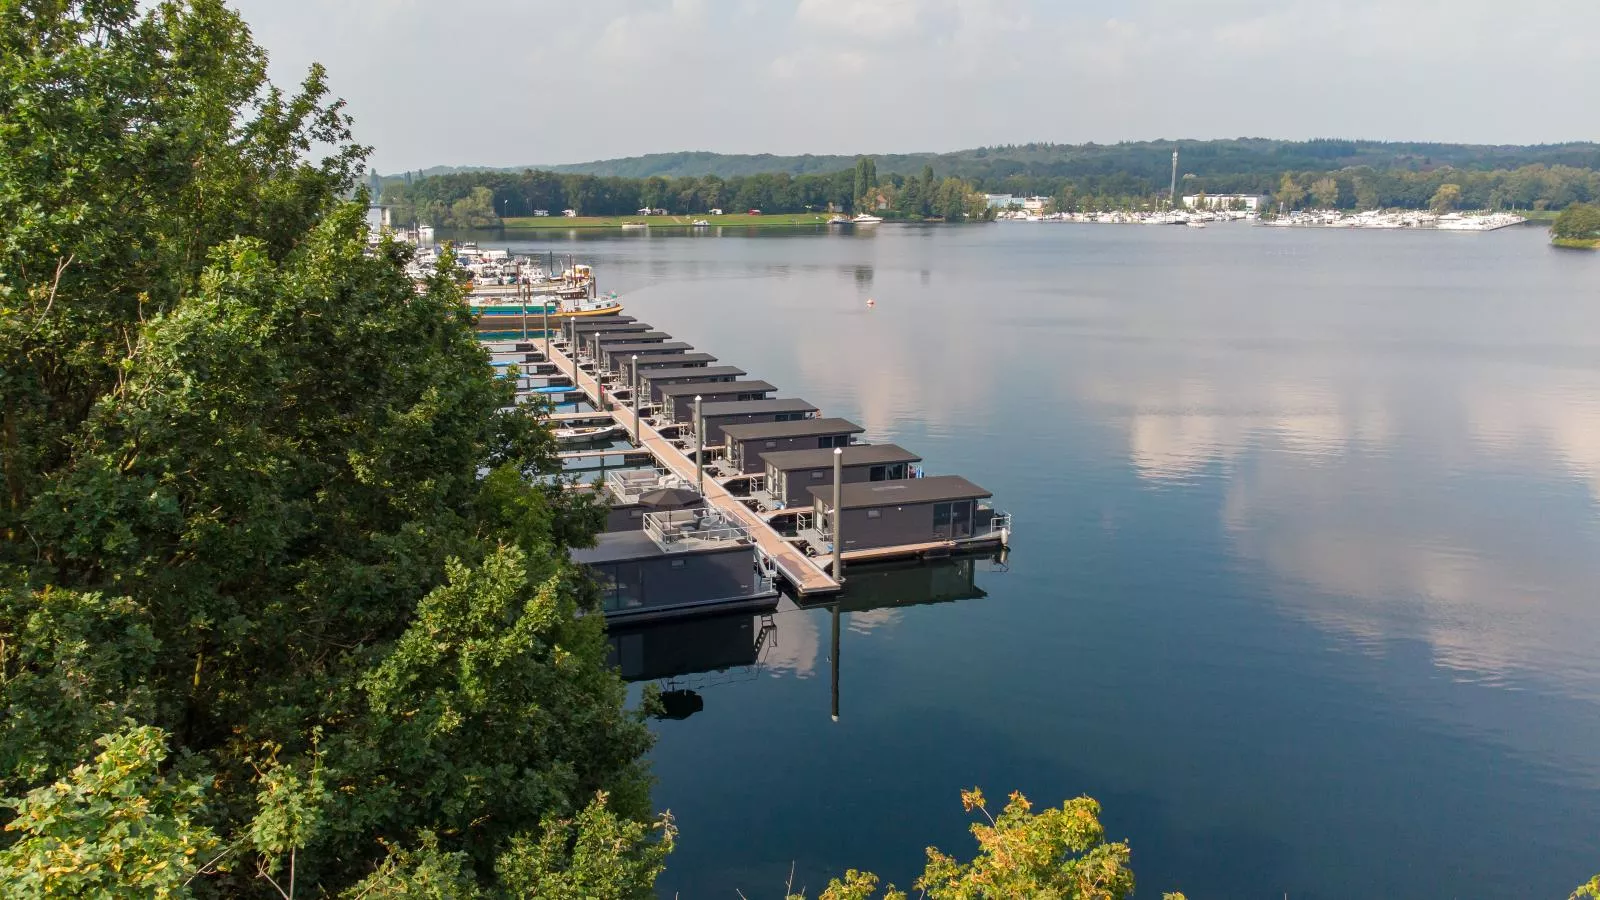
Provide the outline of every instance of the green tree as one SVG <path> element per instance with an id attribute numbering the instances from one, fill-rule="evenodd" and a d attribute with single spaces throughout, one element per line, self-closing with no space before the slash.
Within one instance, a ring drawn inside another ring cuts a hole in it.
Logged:
<path id="1" fill-rule="evenodd" d="M 1462 198 L 1462 190 L 1460 185 L 1452 183 L 1445 183 L 1438 188 L 1428 202 L 1429 208 L 1436 213 L 1444 213 L 1456 208 Z"/>
<path id="2" fill-rule="evenodd" d="M 1363 210 L 1379 209 L 1380 205 L 1379 195 L 1377 186 L 1372 178 L 1368 176 L 1357 176 L 1354 182 L 1354 192 L 1356 207 Z"/>
<path id="3" fill-rule="evenodd" d="M 589 540 L 600 519 L 593 503 L 541 477 L 558 471 L 541 410 L 511 407 L 511 384 L 493 377 L 448 264 L 420 293 L 401 269 L 409 250 L 387 242 L 369 252 L 361 203 L 344 203 L 364 155 L 316 69 L 294 97 L 273 90 L 243 22 L 218 2 L 0 3 L 0 339 L 0 459 L 0 779 L 16 815 L 1 844 L 10 870 L 35 873 L 44 889 L 71 896 L 99 869 L 51 864 L 69 826 L 89 837 L 102 821 L 159 823 L 197 848 L 210 839 L 182 823 L 204 822 L 223 858 L 119 850 L 120 878 L 157 884 L 183 870 L 169 896 L 235 897 L 295 878 L 303 895 L 337 895 L 383 870 L 456 876 L 498 891 L 498 865 L 561 821 L 595 852 L 559 858 L 554 881 L 645 866 L 666 835 L 651 819 L 641 757 L 650 737 L 606 663 L 601 619 L 567 549 Z M 128 779 L 112 792 L 84 780 L 126 750 Z M 591 190 L 606 203 L 637 200 L 627 187 L 595 178 Z M 59 784 L 70 786 L 46 821 L 25 818 Z M 582 816 L 603 791 L 614 824 Z M 447 202 L 420 178 L 411 186 L 428 205 Z"/>
<path id="4" fill-rule="evenodd" d="M 979 849 L 973 860 L 964 863 L 930 846 L 927 851 L 928 862 L 914 885 L 930 900 L 997 900 L 1022 897 L 1061 900 L 1122 900 L 1133 894 L 1134 882 L 1127 843 L 1106 841 L 1098 802 L 1083 796 L 1057 807 L 1034 813 L 1031 803 L 1019 793 L 1013 793 L 1003 811 L 992 816 L 982 792 L 976 788 L 961 793 L 963 808 L 984 818 L 970 827 Z M 825 900 L 870 900 L 877 888 L 878 877 L 851 869 L 842 880 L 836 878 L 821 896 Z M 882 900 L 902 900 L 906 896 L 889 885 Z"/>
<path id="5" fill-rule="evenodd" d="M 1331 177 L 1324 177 L 1313 182 L 1310 193 L 1316 206 L 1323 209 L 1333 209 L 1339 207 L 1339 189 L 1337 181 Z"/>
<path id="6" fill-rule="evenodd" d="M 1600 900 L 1600 875 L 1596 875 L 1583 885 L 1579 886 L 1570 896 L 1568 900 Z"/>
<path id="7" fill-rule="evenodd" d="M 12 896 L 53 896 L 108 900 L 137 897 L 168 898 L 186 896 L 186 881 L 206 865 L 220 840 L 206 825 L 201 782 L 178 772 L 161 774 L 168 753 L 161 730 L 147 726 L 126 729 L 98 740 L 102 749 L 91 764 L 79 765 L 57 782 L 34 789 L 21 799 L 9 801 L 16 817 L 5 826 L 13 841 L 0 852 L 0 878 Z"/>
<path id="8" fill-rule="evenodd" d="M 1552 236 L 1558 240 L 1573 242 L 1587 242 L 1600 240 L 1600 206 L 1585 204 L 1575 204 L 1568 207 L 1556 216 L 1551 228 Z"/>
<path id="9" fill-rule="evenodd" d="M 1304 191 L 1291 173 L 1285 172 L 1282 176 L 1278 189 L 1275 195 L 1275 199 L 1285 210 L 1293 210 L 1297 208 L 1305 195 Z"/>
<path id="10" fill-rule="evenodd" d="M 464 228 L 479 228 L 497 225 L 501 222 L 495 210 L 492 191 L 485 187 L 475 187 L 468 196 L 453 203 L 444 223 L 450 226 Z"/>

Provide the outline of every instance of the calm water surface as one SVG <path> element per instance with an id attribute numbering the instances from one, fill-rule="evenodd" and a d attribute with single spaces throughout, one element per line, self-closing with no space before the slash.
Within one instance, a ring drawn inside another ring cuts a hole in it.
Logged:
<path id="1" fill-rule="evenodd" d="M 858 234 L 738 234 L 546 239 L 515 246 L 574 252 L 597 263 L 602 289 L 622 291 L 631 313 L 868 429 L 870 438 L 919 450 L 930 473 L 962 473 L 990 489 L 1017 521 L 1009 560 L 856 575 L 839 617 L 839 720 L 831 719 L 832 611 L 782 608 L 765 631 L 751 616 L 623 637 L 623 662 L 640 675 L 686 672 L 667 686 L 696 689 L 705 707 L 682 720 L 656 723 L 657 802 L 676 816 L 683 838 L 661 883 L 663 897 L 776 896 L 792 865 L 811 893 L 849 864 L 909 883 L 929 843 L 966 856 L 972 847 L 956 792 L 977 783 L 995 797 L 1017 788 L 1042 804 L 1085 793 L 1100 799 L 1110 836 L 1130 840 L 1142 897 L 1179 889 L 1196 898 L 1561 897 L 1600 866 L 1600 254 L 1552 252 L 1537 229 L 1482 235 L 1028 225 L 885 227 Z"/>

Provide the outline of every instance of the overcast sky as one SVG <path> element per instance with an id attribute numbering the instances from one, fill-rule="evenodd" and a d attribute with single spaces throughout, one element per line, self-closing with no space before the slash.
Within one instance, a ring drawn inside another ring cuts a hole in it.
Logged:
<path id="1" fill-rule="evenodd" d="M 1600 2 L 1588 0 L 890 0 L 234 0 L 272 57 L 275 81 L 296 82 L 313 60 L 327 66 L 334 91 L 349 101 L 361 141 L 375 146 L 373 165 L 383 173 L 428 166 L 552 164 L 678 150 L 791 154 L 951 150 L 988 144 L 1256 136 L 1298 138 L 1325 136 L 1507 143 L 1594 139 L 1600 67 Z"/>

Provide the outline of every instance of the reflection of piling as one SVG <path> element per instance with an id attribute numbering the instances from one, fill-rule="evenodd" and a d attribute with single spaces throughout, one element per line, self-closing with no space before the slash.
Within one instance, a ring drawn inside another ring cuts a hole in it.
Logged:
<path id="1" fill-rule="evenodd" d="M 842 584 L 844 580 L 842 568 L 843 562 L 842 558 L 843 548 L 841 524 L 842 515 L 841 502 L 842 478 L 842 448 L 835 447 L 833 457 L 832 518 L 833 564 L 831 573 L 835 581 Z"/>
<path id="2" fill-rule="evenodd" d="M 831 637 L 831 710 L 832 721 L 839 721 L 839 705 L 840 693 L 839 689 L 840 673 L 839 666 L 840 644 L 840 605 L 836 603 L 832 606 Z"/>

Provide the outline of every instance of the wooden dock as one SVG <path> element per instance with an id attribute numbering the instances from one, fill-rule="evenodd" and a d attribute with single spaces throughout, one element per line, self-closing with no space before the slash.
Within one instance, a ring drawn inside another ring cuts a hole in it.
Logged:
<path id="1" fill-rule="evenodd" d="M 820 566 L 779 535 L 758 515 L 749 509 L 725 487 L 709 477 L 705 479 L 704 500 L 731 519 L 745 526 L 763 553 L 772 560 L 785 580 L 803 597 L 834 593 L 840 590 L 841 585 Z M 690 484 L 696 483 L 696 464 L 650 424 L 637 422 L 631 409 L 619 403 L 611 412 L 614 420 L 627 428 L 630 435 L 638 435 L 638 444 L 662 466 Z M 563 373 L 572 377 L 579 390 L 599 407 L 600 385 L 592 374 L 580 370 L 573 359 L 552 344 L 550 358 Z M 620 451 L 606 451 L 614 455 Z"/>

